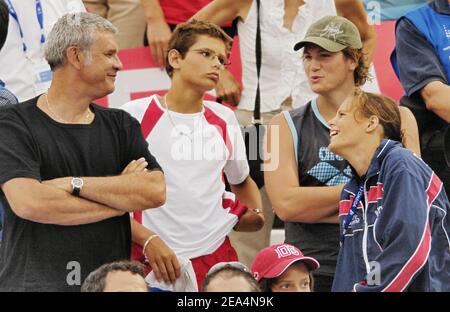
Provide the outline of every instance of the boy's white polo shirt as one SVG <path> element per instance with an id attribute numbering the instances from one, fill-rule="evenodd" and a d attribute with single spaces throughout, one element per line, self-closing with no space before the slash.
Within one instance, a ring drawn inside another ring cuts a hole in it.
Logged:
<path id="1" fill-rule="evenodd" d="M 216 102 L 204 101 L 203 112 L 192 114 L 182 114 L 166 110 L 155 96 L 129 102 L 121 107 L 140 122 L 143 134 L 149 144 L 149 149 L 164 170 L 167 190 L 165 204 L 159 208 L 142 211 L 142 224 L 158 234 L 161 238 L 176 254 L 190 259 L 212 253 L 221 245 L 238 220 L 237 216 L 232 212 L 235 201 L 235 194 L 225 191 L 224 173 L 231 184 L 238 184 L 244 181 L 249 174 L 249 170 L 242 133 L 232 110 Z"/>

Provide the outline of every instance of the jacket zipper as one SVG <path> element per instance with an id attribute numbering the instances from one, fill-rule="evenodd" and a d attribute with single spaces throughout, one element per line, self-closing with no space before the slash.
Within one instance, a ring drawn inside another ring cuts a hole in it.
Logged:
<path id="1" fill-rule="evenodd" d="M 367 199 L 366 186 L 366 182 L 368 179 L 367 178 L 364 182 L 364 201 L 365 205 L 363 205 L 363 218 L 364 226 L 363 239 L 362 246 L 363 258 L 365 263 L 367 274 L 371 273 L 370 272 L 370 267 L 367 252 L 367 239 L 368 233 L 367 214 L 368 206 Z"/>

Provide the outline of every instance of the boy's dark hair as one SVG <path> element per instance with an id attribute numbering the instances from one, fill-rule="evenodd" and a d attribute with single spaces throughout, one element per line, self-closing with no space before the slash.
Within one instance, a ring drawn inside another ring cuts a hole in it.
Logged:
<path id="1" fill-rule="evenodd" d="M 192 20 L 178 25 L 173 32 L 168 44 L 168 51 L 174 49 L 178 51 L 183 59 L 186 53 L 196 42 L 198 36 L 205 35 L 222 40 L 226 46 L 227 52 L 230 50 L 233 39 L 226 34 L 221 28 L 214 24 L 207 22 L 195 20 Z M 166 55 L 166 72 L 171 78 L 173 73 L 173 68 L 168 61 L 168 55 Z"/>
<path id="2" fill-rule="evenodd" d="M 141 263 L 134 261 L 125 260 L 104 264 L 89 274 L 83 283 L 81 288 L 81 292 L 103 292 L 105 287 L 106 278 L 108 273 L 118 271 L 130 272 L 133 274 L 137 274 L 145 278 L 144 269 Z"/>
<path id="3" fill-rule="evenodd" d="M 8 32 L 9 20 L 9 9 L 7 5 L 4 1 L 5 0 L 0 0 L 0 51 L 3 46 L 6 40 Z"/>
<path id="4" fill-rule="evenodd" d="M 226 266 L 210 274 L 207 275 L 204 280 L 202 290 L 203 288 L 203 292 L 207 292 L 208 286 L 213 279 L 219 275 L 224 276 L 228 278 L 239 277 L 243 277 L 248 283 L 252 292 L 261 292 L 261 290 L 257 282 L 253 276 L 250 272 L 246 272 L 237 268 L 232 267 L 228 266 Z"/>

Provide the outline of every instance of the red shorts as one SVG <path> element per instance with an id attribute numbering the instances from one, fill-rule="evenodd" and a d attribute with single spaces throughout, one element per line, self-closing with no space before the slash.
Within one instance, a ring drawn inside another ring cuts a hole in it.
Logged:
<path id="1" fill-rule="evenodd" d="M 222 244 L 218 249 L 211 254 L 191 259 L 192 264 L 196 277 L 199 291 L 201 291 L 204 278 L 211 267 L 216 263 L 223 262 L 238 261 L 238 257 L 236 251 L 232 246 L 228 237 L 227 236 Z M 133 254 L 132 259 L 140 262 L 144 264 L 145 266 L 144 270 L 146 275 L 150 273 L 152 269 L 148 263 L 144 262 L 144 257 L 142 254 L 142 246 L 133 243 Z"/>
<path id="2" fill-rule="evenodd" d="M 196 275 L 199 292 L 200 290 L 201 292 L 203 283 L 207 273 L 211 267 L 217 263 L 222 262 L 238 261 L 238 257 L 236 251 L 232 246 L 228 237 L 227 236 L 222 245 L 215 251 L 211 254 L 191 259 L 192 265 Z"/>

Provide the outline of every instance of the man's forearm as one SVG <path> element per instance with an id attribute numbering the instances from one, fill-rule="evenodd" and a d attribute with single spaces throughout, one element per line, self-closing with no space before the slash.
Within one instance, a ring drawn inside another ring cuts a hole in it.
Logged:
<path id="1" fill-rule="evenodd" d="M 143 172 L 135 172 L 109 177 L 82 177 L 83 181 L 83 186 L 79 195 L 84 198 L 119 210 L 128 212 L 158 207 L 164 204 L 165 200 L 165 183 L 163 173 L 159 171 Z M 71 184 L 72 177 L 64 177 L 46 181 L 46 183 L 57 187 L 69 193 L 73 192 Z"/>
<path id="2" fill-rule="evenodd" d="M 371 36 L 373 37 L 369 37 L 362 41 L 363 45 L 363 52 L 366 58 L 367 64 L 370 65 L 373 61 L 373 56 L 375 51 L 376 41 L 377 40 L 375 36 Z"/>
<path id="3" fill-rule="evenodd" d="M 145 16 L 148 22 L 163 21 L 165 21 L 165 18 L 164 13 L 160 5 L 159 0 L 141 0 L 141 5 L 143 9 L 144 13 Z"/>
<path id="4" fill-rule="evenodd" d="M 97 222 L 114 217 L 116 217 L 124 214 L 124 212 L 104 205 L 71 195 L 63 191 L 57 190 L 60 194 L 61 197 L 57 199 L 56 198 L 52 199 L 46 209 L 41 211 L 41 217 L 37 218 L 40 220 L 31 220 L 33 221 L 43 223 L 63 225 L 77 225 L 88 224 Z"/>
<path id="5" fill-rule="evenodd" d="M 85 198 L 120 210 L 129 212 L 139 210 L 158 207 L 164 204 L 165 200 L 165 183 L 163 173 L 159 171 L 145 172 L 134 173 L 110 177 L 89 177 L 83 178 L 84 184 L 80 195 Z"/>
<path id="6" fill-rule="evenodd" d="M 450 86 L 445 84 L 440 81 L 432 81 L 425 86 L 421 91 L 421 95 L 425 103 L 428 110 L 430 110 L 444 120 L 450 123 Z"/>
<path id="7" fill-rule="evenodd" d="M 77 225 L 93 223 L 117 216 L 123 215 L 123 212 L 104 205 L 74 196 L 52 185 L 25 178 L 18 178 L 4 186 L 3 190 L 13 211 L 21 218 L 35 222 L 48 224 L 67 225 Z M 25 196 L 19 194 L 23 189 L 27 189 L 27 195 Z"/>
<path id="8" fill-rule="evenodd" d="M 310 223 L 326 223 L 329 221 L 329 217 L 335 215 L 338 211 L 339 200 L 343 185 L 339 185 L 335 186 L 305 187 L 301 186 L 284 190 L 284 196 L 271 196 L 270 187 L 268 188 L 269 194 L 272 200 L 272 204 L 277 215 L 284 221 Z"/>
<path id="9" fill-rule="evenodd" d="M 363 51 L 367 58 L 368 64 L 372 62 L 376 41 L 376 32 L 374 26 L 368 24 L 367 14 L 361 1 L 351 0 L 334 0 L 335 4 L 338 15 L 342 16 L 348 19 L 355 24 L 360 34 L 361 40 L 363 44 Z"/>

